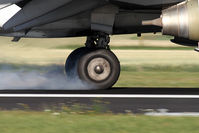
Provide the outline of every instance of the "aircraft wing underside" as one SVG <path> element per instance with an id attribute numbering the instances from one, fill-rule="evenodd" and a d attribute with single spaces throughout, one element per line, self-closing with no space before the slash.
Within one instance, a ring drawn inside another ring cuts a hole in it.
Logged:
<path id="1" fill-rule="evenodd" d="M 81 26 L 86 25 L 86 26 L 91 25 L 91 29 L 98 30 L 105 29 L 105 32 L 112 34 L 112 28 L 115 22 L 115 18 L 118 13 L 120 9 L 126 7 L 122 5 L 127 5 L 133 9 L 137 6 L 143 8 L 147 7 L 160 5 L 158 7 L 161 11 L 162 7 L 161 5 L 165 5 L 177 3 L 184 1 L 185 0 L 0 0 L 0 27 L 5 31 L 10 33 L 19 32 L 14 36 L 20 35 L 18 36 L 23 36 L 33 29 L 42 26 L 43 28 L 47 24 L 52 24 L 58 22 L 60 23 L 56 26 L 63 25 L 63 23 L 67 21 L 67 17 L 68 18 L 79 16 L 80 19 L 81 14 L 85 14 L 86 18 L 82 18 L 81 20 L 76 20 L 72 19 L 69 23 L 76 23 L 80 22 L 82 20 Z M 86 20 L 86 19 L 90 19 L 90 22 Z M 85 20 L 87 24 L 84 24 Z M 71 27 L 74 25 L 72 24 Z M 50 27 L 55 28 L 56 27 Z"/>

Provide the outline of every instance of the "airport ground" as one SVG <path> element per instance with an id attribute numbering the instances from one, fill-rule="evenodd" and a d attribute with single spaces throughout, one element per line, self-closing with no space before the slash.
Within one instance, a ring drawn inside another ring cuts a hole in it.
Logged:
<path id="1" fill-rule="evenodd" d="M 142 37 L 137 39 L 136 35 L 131 35 L 113 36 L 110 46 L 120 60 L 121 65 L 122 69 L 120 78 L 115 87 L 186 87 L 193 87 L 198 88 L 199 84 L 199 61 L 199 57 L 197 52 L 193 51 L 194 47 L 183 47 L 169 42 L 170 37 L 163 37 L 159 35 L 152 36 L 151 34 L 146 34 Z M 57 71 L 57 69 L 63 70 L 64 66 L 65 60 L 71 51 L 76 48 L 83 46 L 85 38 L 54 39 L 23 39 L 17 43 L 10 42 L 11 38 L 0 38 L 0 50 L 1 48 L 0 57 L 0 72 L 9 69 L 14 69 L 14 71 L 45 71 Z"/>
<path id="2" fill-rule="evenodd" d="M 116 114 L 109 112 L 103 113 L 99 111 L 100 107 L 96 106 L 92 108 L 91 112 L 82 112 L 78 106 L 75 106 L 75 110 L 70 108 L 64 108 L 60 110 L 56 110 L 56 106 L 51 108 L 51 110 L 35 111 L 31 111 L 25 104 L 21 103 L 24 108 L 23 112 L 19 110 L 9 111 L 0 110 L 0 132 L 9 133 L 27 132 L 34 133 L 40 132 L 44 133 L 65 132 L 95 132 L 121 132 L 126 133 L 130 132 L 149 133 L 172 133 L 176 132 L 185 133 L 189 132 L 194 133 L 198 132 L 199 128 L 199 121 L 198 117 L 168 117 L 166 116 L 156 117 L 137 115 L 130 112 L 125 114 Z M 176 45 L 169 42 L 170 37 L 161 37 L 159 34 L 154 36 L 147 34 L 138 39 L 134 35 L 120 36 L 114 36 L 111 42 L 111 47 L 120 60 L 122 68 L 121 75 L 119 80 L 115 87 L 153 87 L 198 88 L 199 84 L 199 61 L 199 56 L 193 49 Z M 82 44 L 85 40 L 85 38 L 54 39 L 23 39 L 18 43 L 10 42 L 11 38 L 0 38 L 0 75 L 4 72 L 18 72 L 22 73 L 37 72 L 43 73 L 54 72 L 63 73 L 63 66 L 67 57 L 72 50 L 83 45 Z M 7 77 L 12 85 L 15 80 L 15 76 L 11 78 Z M 1 80 L 6 77 L 1 77 Z M 5 73 L 2 75 L 6 76 Z"/>
<path id="3" fill-rule="evenodd" d="M 184 133 L 190 132 L 193 133 L 198 133 L 199 125 L 199 119 L 196 117 L 159 117 L 141 116 L 129 114 L 125 115 L 121 114 L 120 115 L 106 114 L 89 114 L 85 115 L 77 114 L 69 114 L 62 112 L 63 113 L 40 112 L 35 112 L 13 111 L 11 112 L 5 111 L 0 112 L 0 132 L 7 133 L 14 133 L 12 132 L 19 133 L 53 133 L 57 132 L 62 133 L 104 133 L 177 133 L 175 132 Z"/>

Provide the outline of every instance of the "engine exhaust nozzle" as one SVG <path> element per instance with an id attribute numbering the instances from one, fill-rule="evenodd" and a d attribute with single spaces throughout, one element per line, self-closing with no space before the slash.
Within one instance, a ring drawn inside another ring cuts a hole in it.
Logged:
<path id="1" fill-rule="evenodd" d="M 162 21 L 162 26 L 163 28 L 162 33 L 165 35 L 173 35 L 171 36 L 186 38 L 191 40 L 195 40 L 199 41 L 199 7 L 198 0 L 188 0 L 186 1 L 171 7 L 162 11 L 162 17 L 161 15 Z"/>
<path id="2" fill-rule="evenodd" d="M 184 2 L 183 2 L 168 8 L 162 11 L 162 14 L 160 18 L 158 19 L 150 20 L 146 20 L 142 22 L 142 25 L 153 25 L 162 27 L 162 31 L 163 35 L 170 35 L 172 36 L 184 38 L 192 40 L 199 41 L 199 0 L 188 0 Z"/>

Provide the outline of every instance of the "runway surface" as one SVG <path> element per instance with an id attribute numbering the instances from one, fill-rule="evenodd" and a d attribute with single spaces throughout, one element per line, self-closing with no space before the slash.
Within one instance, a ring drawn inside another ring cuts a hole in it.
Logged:
<path id="1" fill-rule="evenodd" d="M 170 115 L 179 115 L 179 112 L 183 114 L 188 115 L 194 114 L 199 116 L 199 88 L 139 88 L 111 88 L 113 89 L 105 90 L 74 91 L 58 90 L 45 90 L 41 91 L 37 90 L 19 90 L 21 91 L 13 90 L 4 90 L 0 91 L 0 109 L 10 109 L 8 110 L 16 109 L 23 109 L 24 105 L 28 105 L 29 108 L 33 110 L 43 110 L 55 106 L 59 107 L 63 105 L 70 106 L 76 104 L 80 104 L 86 106 L 91 106 L 98 103 L 96 103 L 96 100 L 101 102 L 100 105 L 112 112 L 117 113 L 133 112 L 134 113 L 143 113 L 155 115 L 165 114 Z"/>
<path id="2" fill-rule="evenodd" d="M 174 94 L 181 95 L 199 95 L 199 88 L 111 88 L 107 90 L 10 90 L 0 90 L 0 94 L 163 94 L 176 95 Z"/>

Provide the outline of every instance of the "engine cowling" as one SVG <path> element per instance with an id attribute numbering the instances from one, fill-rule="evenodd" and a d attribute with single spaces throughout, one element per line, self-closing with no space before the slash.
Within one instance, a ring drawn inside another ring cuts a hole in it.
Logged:
<path id="1" fill-rule="evenodd" d="M 183 2 L 168 8 L 162 11 L 162 13 L 161 17 L 153 20 L 146 20 L 141 23 L 144 25 L 154 25 L 162 27 L 162 31 L 163 35 L 170 35 L 175 37 L 188 39 L 190 40 L 199 41 L 199 0 L 187 0 Z"/>
<path id="2" fill-rule="evenodd" d="M 161 15 L 162 24 L 161 24 L 163 28 L 162 33 L 165 35 L 173 35 L 171 36 L 186 38 L 191 40 L 195 40 L 199 41 L 199 5 L 198 0 L 188 0 L 186 1 L 171 7 L 162 11 L 162 17 Z"/>

